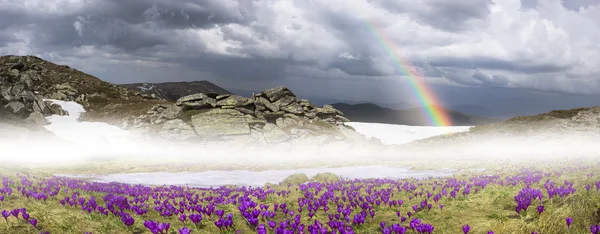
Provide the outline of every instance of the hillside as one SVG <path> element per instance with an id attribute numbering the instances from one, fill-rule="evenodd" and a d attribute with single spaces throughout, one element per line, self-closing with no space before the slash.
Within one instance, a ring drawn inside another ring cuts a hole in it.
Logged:
<path id="1" fill-rule="evenodd" d="M 600 137 L 600 106 L 595 106 L 564 110 L 555 110 L 541 114 L 529 116 L 519 116 L 511 118 L 505 121 L 491 124 L 472 127 L 469 131 L 447 135 L 437 136 L 416 141 L 409 144 L 411 146 L 426 146 L 451 144 L 462 143 L 466 143 L 472 141 L 483 141 L 494 138 L 515 139 L 523 138 L 536 139 L 559 139 L 567 137 Z"/>
<path id="2" fill-rule="evenodd" d="M 328 105 L 320 107 L 313 104 L 308 100 L 299 98 L 290 90 L 283 86 L 265 90 L 250 97 L 229 94 L 226 90 L 205 82 L 191 82 L 202 85 L 208 92 L 193 93 L 174 100 L 165 100 L 154 95 L 102 81 L 98 78 L 63 65 L 58 65 L 33 56 L 1 56 L 0 62 L 0 127 L 27 129 L 44 132 L 43 126 L 48 124 L 46 117 L 53 115 L 70 115 L 58 105 L 43 99 L 52 99 L 77 102 L 85 108 L 86 112 L 81 116 L 81 120 L 109 123 L 145 137 L 161 140 L 195 142 L 219 141 L 229 147 L 233 141 L 249 146 L 272 145 L 285 145 L 289 148 L 293 142 L 311 146 L 317 146 L 332 142 L 355 145 L 374 143 L 344 124 L 347 120 L 340 111 Z M 184 87 L 186 83 L 179 83 L 178 87 Z M 197 92 L 189 89 L 182 92 Z M 4 137 L 12 137 L 10 133 Z"/>
<path id="3" fill-rule="evenodd" d="M 143 93 L 148 94 L 154 97 L 171 101 L 175 101 L 181 97 L 193 94 L 200 93 L 212 93 L 220 95 L 223 94 L 234 94 L 208 81 L 204 80 L 205 81 L 177 82 L 151 83 L 141 83 L 125 84 L 121 84 L 121 86 L 131 89 L 139 91 Z"/>
<path id="4" fill-rule="evenodd" d="M 331 105 L 344 113 L 345 117 L 354 122 L 384 123 L 389 124 L 412 125 L 427 126 L 431 125 L 423 114 L 422 108 L 414 108 L 402 110 L 397 110 L 386 108 L 370 103 L 356 104 L 336 103 Z M 454 126 L 470 126 L 488 124 L 498 122 L 501 120 L 465 114 L 455 111 L 446 109 L 452 120 Z"/>

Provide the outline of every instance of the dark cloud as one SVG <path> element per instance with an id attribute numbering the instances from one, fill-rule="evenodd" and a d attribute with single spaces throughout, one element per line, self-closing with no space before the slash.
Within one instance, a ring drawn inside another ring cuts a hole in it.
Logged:
<path id="1" fill-rule="evenodd" d="M 505 86 L 509 84 L 509 80 L 505 77 L 500 75 L 489 76 L 479 71 L 477 71 L 473 74 L 472 78 L 480 81 L 485 85 L 496 86 Z"/>
<path id="2" fill-rule="evenodd" d="M 436 0 L 426 0 L 424 5 L 419 7 L 415 7 L 411 4 L 407 2 L 390 1 L 386 0 L 382 0 L 377 2 L 387 9 L 397 13 L 407 14 L 426 25 L 428 25 L 442 30 L 453 31 L 461 31 L 471 28 L 466 25 L 472 20 L 483 20 L 487 18 L 490 13 L 489 7 L 493 2 L 490 0 L 464 0 L 458 1 Z"/>
<path id="3" fill-rule="evenodd" d="M 451 57 L 437 57 L 430 60 L 430 65 L 437 67 L 448 67 L 468 69 L 485 69 L 502 70 L 519 73 L 533 74 L 534 73 L 545 73 L 562 72 L 570 68 L 569 66 L 559 66 L 552 64 L 535 64 L 534 61 L 508 61 L 496 58 L 486 57 L 461 58 Z"/>

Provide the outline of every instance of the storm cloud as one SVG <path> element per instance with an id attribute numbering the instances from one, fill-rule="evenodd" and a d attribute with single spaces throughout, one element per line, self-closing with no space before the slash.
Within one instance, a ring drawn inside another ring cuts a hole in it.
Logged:
<path id="1" fill-rule="evenodd" d="M 324 84 L 333 80 L 344 82 L 382 81 L 401 82 L 407 78 L 406 71 L 416 70 L 427 83 L 444 86 L 517 88 L 577 94 L 596 95 L 600 94 L 600 13 L 600 2 L 588 0 L 472 0 L 456 1 L 450 0 L 396 1 L 374 0 L 331 0 L 309 1 L 276 0 L 60 0 L 0 0 L 0 54 L 34 55 L 59 63 L 65 63 L 109 81 L 119 83 L 199 80 L 208 79 L 226 87 L 256 89 L 296 82 L 300 79 Z M 299 86 L 299 92 L 310 93 Z"/>

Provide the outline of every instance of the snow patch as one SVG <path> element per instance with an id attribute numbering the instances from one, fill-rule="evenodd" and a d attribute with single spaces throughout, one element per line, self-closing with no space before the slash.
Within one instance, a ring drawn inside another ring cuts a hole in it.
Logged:
<path id="1" fill-rule="evenodd" d="M 216 187 L 226 185 L 249 186 L 262 186 L 268 183 L 279 183 L 285 178 L 293 174 L 300 173 L 306 174 L 310 178 L 319 173 L 330 172 L 347 179 L 367 179 L 371 178 L 386 179 L 392 179 L 415 178 L 419 179 L 433 177 L 444 177 L 452 175 L 454 171 L 448 169 L 433 171 L 413 171 L 408 169 L 386 166 L 360 166 L 329 168 L 328 167 L 284 170 L 250 171 L 244 170 L 222 171 L 188 172 L 171 173 L 167 172 L 139 173 L 116 174 L 104 175 L 71 175 L 57 174 L 56 176 L 70 177 L 75 178 L 91 178 L 98 182 L 116 182 L 132 184 L 157 185 L 186 185 L 196 187 Z"/>
<path id="2" fill-rule="evenodd" d="M 385 144 L 391 145 L 404 144 L 413 141 L 427 138 L 439 135 L 468 131 L 471 126 L 451 126 L 447 127 L 427 126 L 416 126 L 400 125 L 388 124 L 372 123 L 350 122 L 346 124 L 354 128 L 357 132 L 366 136 L 380 139 Z"/>

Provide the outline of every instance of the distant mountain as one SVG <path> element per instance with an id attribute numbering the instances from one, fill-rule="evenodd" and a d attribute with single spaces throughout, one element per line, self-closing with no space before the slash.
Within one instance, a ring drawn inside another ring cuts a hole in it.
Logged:
<path id="1" fill-rule="evenodd" d="M 150 94 L 152 94 L 158 98 L 167 100 L 174 101 L 184 96 L 199 93 L 234 94 L 208 81 L 204 80 L 205 81 L 177 82 L 151 83 L 144 83 L 122 84 L 121 86 L 139 91 Z"/>
<path id="2" fill-rule="evenodd" d="M 480 116 L 490 117 L 494 117 L 497 118 L 497 114 L 493 111 L 484 107 L 476 105 L 466 104 L 464 105 L 459 105 L 451 106 L 450 109 L 458 111 L 462 113 Z"/>
<path id="3" fill-rule="evenodd" d="M 384 123 L 391 124 L 426 126 L 431 125 L 426 116 L 422 113 L 424 112 L 423 108 L 415 108 L 400 110 L 389 109 L 372 103 L 353 104 L 341 103 L 336 103 L 331 106 L 343 112 L 345 117 L 354 122 Z M 488 124 L 498 122 L 501 120 L 491 118 L 465 114 L 457 111 L 446 109 L 446 112 L 449 113 L 451 119 L 454 126 L 470 126 Z"/>

